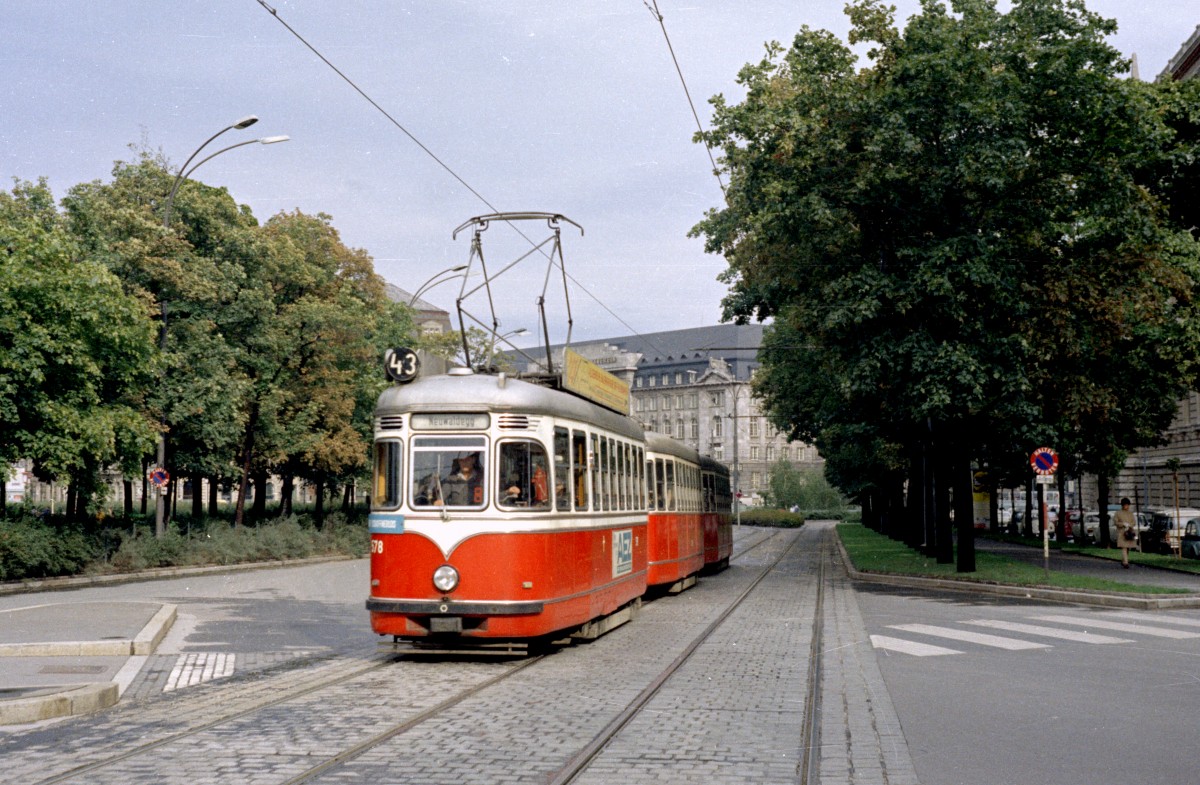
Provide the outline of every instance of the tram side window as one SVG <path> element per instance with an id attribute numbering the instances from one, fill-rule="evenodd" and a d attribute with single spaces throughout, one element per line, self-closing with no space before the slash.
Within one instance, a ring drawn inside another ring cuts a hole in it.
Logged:
<path id="1" fill-rule="evenodd" d="M 499 502 L 501 506 L 515 508 L 548 509 L 550 505 L 549 484 L 550 480 L 546 453 L 543 445 L 539 442 L 528 440 L 502 442 L 499 453 Z"/>
<path id="2" fill-rule="evenodd" d="M 623 465 L 625 477 L 623 486 L 626 500 L 625 507 L 626 510 L 631 510 L 636 507 L 633 490 L 633 481 L 634 473 L 631 454 L 633 448 L 628 444 L 623 444 Z"/>
<path id="3" fill-rule="evenodd" d="M 574 506 L 576 511 L 584 511 L 589 510 L 587 482 L 587 469 L 588 463 L 587 438 L 584 433 L 576 430 L 572 434 L 572 470 L 573 470 L 575 502 Z"/>
<path id="4" fill-rule="evenodd" d="M 656 459 L 655 461 L 656 509 L 662 511 L 667 510 L 665 479 L 665 468 L 663 459 Z"/>
<path id="5" fill-rule="evenodd" d="M 643 451 L 641 447 L 635 447 L 635 453 L 634 464 L 637 475 L 636 479 L 638 496 L 638 509 L 646 509 L 646 497 L 645 464 Z"/>
<path id="6" fill-rule="evenodd" d="M 591 434 L 591 450 L 590 454 L 591 476 L 592 510 L 599 511 L 602 509 L 602 490 L 600 480 L 600 466 L 599 437 L 595 434 Z"/>
<path id="7" fill-rule="evenodd" d="M 568 489 L 571 475 L 569 466 L 570 450 L 570 442 L 567 428 L 555 427 L 554 432 L 553 452 L 554 458 L 554 502 L 557 509 L 561 511 L 569 511 L 571 507 L 571 498 Z"/>
<path id="8" fill-rule="evenodd" d="M 666 502 L 668 511 L 675 511 L 677 508 L 677 502 L 678 490 L 676 486 L 676 481 L 675 466 L 672 460 L 665 460 L 666 478 L 665 486 L 666 492 Z"/>
<path id="9" fill-rule="evenodd" d="M 600 437 L 600 456 L 599 458 L 602 490 L 601 507 L 602 511 L 610 511 L 612 508 L 612 484 L 611 469 L 609 451 L 609 440 L 605 437 Z"/>
<path id="10" fill-rule="evenodd" d="M 614 475 L 616 480 L 615 508 L 623 511 L 627 509 L 627 495 L 626 488 L 627 476 L 625 456 L 626 445 L 618 441 L 613 441 L 613 458 L 615 465 Z"/>
<path id="11" fill-rule="evenodd" d="M 654 464 L 653 460 L 646 460 L 645 465 L 646 476 L 650 479 L 647 484 L 648 500 L 648 505 L 647 509 L 652 510 L 656 508 L 656 497 L 654 479 Z"/>
<path id="12" fill-rule="evenodd" d="M 481 508 L 486 502 L 486 468 L 487 442 L 484 436 L 419 436 L 412 440 L 412 476 L 411 503 L 413 507 L 458 507 Z"/>
<path id="13" fill-rule="evenodd" d="M 374 492 L 371 501 L 373 509 L 394 509 L 401 504 L 402 446 L 399 441 L 379 441 L 375 446 L 374 479 Z"/>

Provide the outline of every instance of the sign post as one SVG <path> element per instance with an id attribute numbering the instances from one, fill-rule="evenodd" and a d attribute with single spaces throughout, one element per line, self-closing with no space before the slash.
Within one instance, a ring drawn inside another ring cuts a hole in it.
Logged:
<path id="1" fill-rule="evenodd" d="M 1058 454 L 1050 447 L 1041 447 L 1033 451 L 1030 460 L 1033 471 L 1037 474 L 1038 490 L 1039 517 L 1042 531 L 1043 543 L 1044 568 L 1047 579 L 1049 575 L 1049 533 L 1047 525 L 1047 517 L 1044 501 L 1044 485 L 1053 483 L 1053 476 L 1058 466 Z"/>

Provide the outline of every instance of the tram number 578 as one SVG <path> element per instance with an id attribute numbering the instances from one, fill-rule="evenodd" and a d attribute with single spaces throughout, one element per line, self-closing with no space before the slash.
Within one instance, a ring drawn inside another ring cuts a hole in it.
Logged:
<path id="1" fill-rule="evenodd" d="M 382 539 L 374 538 L 371 541 L 370 549 L 372 554 L 382 554 L 384 550 L 384 542 Z"/>

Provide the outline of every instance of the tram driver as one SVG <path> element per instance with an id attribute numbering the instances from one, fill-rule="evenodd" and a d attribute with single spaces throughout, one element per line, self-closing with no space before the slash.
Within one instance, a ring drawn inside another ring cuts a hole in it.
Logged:
<path id="1" fill-rule="evenodd" d="M 483 476 L 479 466 L 479 453 L 470 451 L 452 462 L 450 474 L 441 483 L 442 499 L 434 502 L 435 505 L 460 506 L 480 505 L 483 501 Z"/>

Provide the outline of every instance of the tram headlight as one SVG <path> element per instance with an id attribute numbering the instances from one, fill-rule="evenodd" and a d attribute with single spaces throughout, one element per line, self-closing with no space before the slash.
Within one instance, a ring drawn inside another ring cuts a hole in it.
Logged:
<path id="1" fill-rule="evenodd" d="M 457 570 L 451 565 L 442 565 L 435 570 L 433 574 L 433 584 L 441 592 L 449 592 L 455 589 L 459 582 L 459 575 Z"/>

